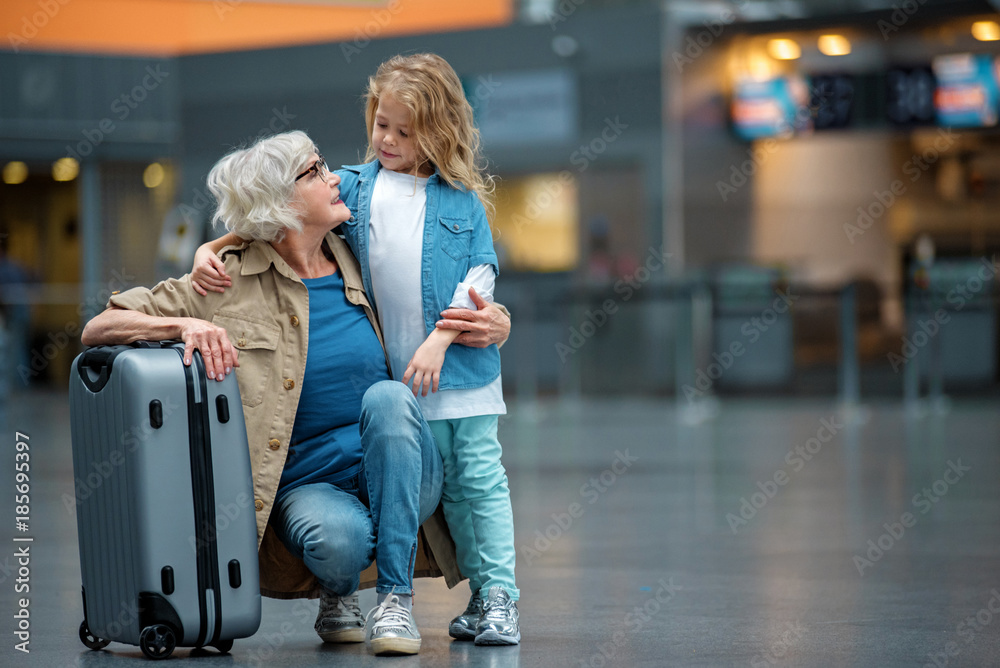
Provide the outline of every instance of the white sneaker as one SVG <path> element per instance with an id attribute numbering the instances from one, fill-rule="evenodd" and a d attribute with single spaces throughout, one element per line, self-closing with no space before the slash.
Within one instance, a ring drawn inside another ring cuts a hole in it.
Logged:
<path id="1" fill-rule="evenodd" d="M 375 655 L 409 655 L 419 653 L 421 638 L 410 610 L 399 603 L 398 597 L 394 594 L 389 594 L 381 604 L 370 611 L 365 620 L 365 636 L 367 645 Z"/>
<path id="2" fill-rule="evenodd" d="M 324 589 L 321 594 L 319 610 L 314 627 L 319 636 L 324 642 L 333 643 L 356 643 L 365 641 L 364 620 L 359 609 L 359 601 L 357 592 L 341 597 L 328 592 Z"/>

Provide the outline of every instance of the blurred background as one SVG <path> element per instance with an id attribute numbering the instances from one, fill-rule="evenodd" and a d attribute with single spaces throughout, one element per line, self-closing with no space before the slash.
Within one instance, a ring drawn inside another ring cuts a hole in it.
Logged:
<path id="1" fill-rule="evenodd" d="M 102 309 L 110 293 L 188 272 L 196 246 L 216 234 L 205 176 L 221 155 L 262 135 L 296 129 L 308 132 L 332 165 L 360 163 L 366 143 L 361 95 L 377 65 L 394 54 L 433 51 L 451 62 L 464 82 L 498 186 L 494 238 L 502 269 L 495 296 L 513 312 L 513 331 L 502 353 L 508 414 L 499 423 L 515 518 L 524 647 L 494 653 L 450 640 L 444 631 L 468 592 L 420 583 L 422 654 L 406 665 L 524 666 L 805 665 L 831 666 L 998 665 L 1000 624 L 990 625 L 1000 593 L 1000 431 L 996 278 L 1000 245 L 1000 1 L 884 0 L 742 0 L 697 2 L 628 0 L 3 0 L 0 4 L 0 327 L 0 427 L 30 436 L 34 501 L 33 658 L 17 656 L 17 665 L 101 666 L 141 658 L 134 647 L 86 653 L 75 637 L 82 615 L 76 542 L 67 381 L 84 322 Z M 267 599 L 260 633 L 237 644 L 236 658 L 199 656 L 199 665 L 371 665 L 363 647 L 323 649 L 314 635 L 309 606 Z M 0 606 L 13 605 L 14 548 L 0 556 Z M 661 583 L 681 587 L 662 612 L 634 625 L 633 610 L 659 608 Z M 13 499 L 13 476 L 3 475 L 0 498 Z M 567 509 L 586 508 L 569 528 Z M 619 472 L 623 456 L 641 464 Z"/>
<path id="2" fill-rule="evenodd" d="M 367 78 L 384 59 L 399 52 L 437 51 L 456 67 L 474 107 L 491 169 L 500 179 L 494 237 L 502 272 L 496 296 L 516 314 L 513 335 L 504 351 L 505 389 L 510 396 L 651 394 L 677 397 L 689 404 L 718 395 L 753 393 L 835 395 L 850 403 L 866 396 L 919 398 L 997 392 L 996 252 L 1000 246 L 1000 167 L 997 16 L 990 2 L 827 0 L 700 2 L 581 0 L 258 2 L 251 0 L 7 0 L 0 9 L 0 285 L 10 387 L 64 387 L 83 323 L 104 305 L 108 293 L 187 272 L 196 245 L 219 233 L 206 225 L 214 207 L 203 180 L 217 158 L 263 134 L 299 129 L 309 132 L 333 165 L 360 162 L 366 142 L 361 97 Z"/>

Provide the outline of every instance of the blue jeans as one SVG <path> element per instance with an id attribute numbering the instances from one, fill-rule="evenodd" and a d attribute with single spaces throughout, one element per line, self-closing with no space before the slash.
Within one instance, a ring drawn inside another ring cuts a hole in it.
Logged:
<path id="1" fill-rule="evenodd" d="M 348 595 L 358 589 L 360 573 L 375 560 L 378 565 L 377 593 L 411 594 L 418 527 L 434 512 L 440 500 L 443 475 L 441 458 L 433 436 L 410 390 L 398 382 L 380 381 L 369 388 L 363 397 L 360 424 L 363 452 L 361 469 L 357 476 L 336 484 L 322 482 L 300 486 L 289 491 L 276 508 L 272 522 L 278 536 L 291 553 L 301 559 L 327 590 L 338 595 Z"/>
<path id="2" fill-rule="evenodd" d="M 455 543 L 458 562 L 461 573 L 469 578 L 471 591 L 479 591 L 485 600 L 490 588 L 497 586 L 503 587 L 514 601 L 519 600 L 519 591 L 515 585 L 515 554 L 512 510 L 507 477 L 501 462 L 501 446 L 497 438 L 498 416 L 488 415 L 446 420 L 434 420 L 429 423 L 442 455 L 444 466 L 444 481 L 442 501 L 445 518 Z"/>

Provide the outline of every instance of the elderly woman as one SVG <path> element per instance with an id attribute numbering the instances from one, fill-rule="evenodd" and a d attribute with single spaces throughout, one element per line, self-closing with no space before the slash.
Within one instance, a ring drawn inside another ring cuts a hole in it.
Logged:
<path id="1" fill-rule="evenodd" d="M 315 629 L 326 642 L 367 642 L 376 654 L 417 653 L 421 640 L 412 616 L 412 577 L 416 575 L 444 575 L 450 587 L 460 579 L 449 534 L 437 507 L 441 493 L 442 466 L 434 438 L 411 393 L 402 383 L 390 381 L 378 323 L 362 286 L 358 264 L 347 245 L 331 231 L 352 215 L 339 197 L 339 177 L 328 172 L 311 139 L 300 131 L 263 139 L 222 159 L 211 171 L 208 184 L 219 204 L 215 219 L 249 242 L 227 248 L 220 254 L 233 287 L 204 297 L 197 295 L 189 275 L 112 296 L 108 309 L 88 323 L 81 338 L 86 345 L 178 338 L 187 343 L 184 356 L 188 365 L 194 348 L 201 350 L 209 377 L 220 378 L 236 369 L 249 437 L 257 522 L 262 594 L 277 598 L 322 597 Z M 478 345 L 501 342 L 509 331 L 509 320 L 491 305 L 468 316 Z M 369 587 L 372 559 L 376 562 L 378 605 L 362 621 L 356 595 L 363 577 Z"/>

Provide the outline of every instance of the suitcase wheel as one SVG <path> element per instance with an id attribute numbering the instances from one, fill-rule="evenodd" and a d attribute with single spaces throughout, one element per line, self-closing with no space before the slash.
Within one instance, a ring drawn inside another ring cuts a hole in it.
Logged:
<path id="1" fill-rule="evenodd" d="M 231 650 L 234 643 L 233 639 L 229 639 L 225 640 L 221 640 L 213 645 L 218 651 L 224 654 L 228 654 Z"/>
<path id="2" fill-rule="evenodd" d="M 151 659 L 164 659 L 169 657 L 176 646 L 176 640 L 174 632 L 169 626 L 162 624 L 155 624 L 157 625 L 148 626 L 143 629 L 140 635 L 140 647 L 144 655 Z"/>
<path id="3" fill-rule="evenodd" d="M 110 640 L 101 639 L 92 634 L 85 619 L 81 624 L 79 631 L 79 636 L 82 642 L 88 649 L 95 650 L 100 650 L 107 646 L 110 642 Z"/>

